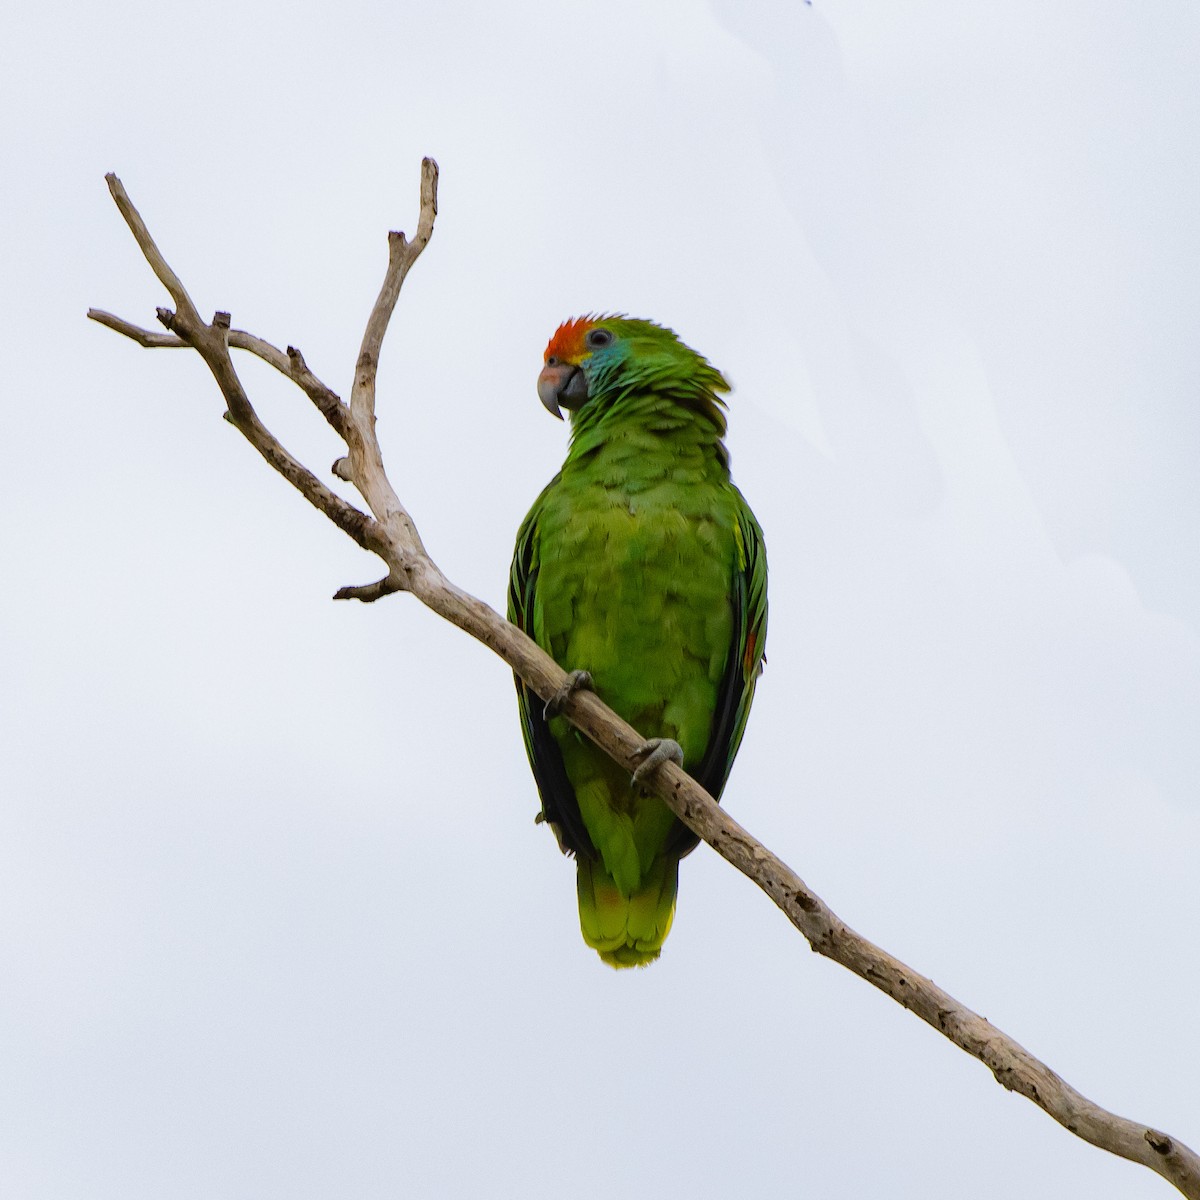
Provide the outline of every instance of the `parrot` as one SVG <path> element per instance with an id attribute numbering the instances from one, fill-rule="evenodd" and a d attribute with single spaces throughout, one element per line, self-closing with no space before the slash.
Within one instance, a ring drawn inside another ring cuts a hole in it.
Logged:
<path id="1" fill-rule="evenodd" d="M 561 470 L 541 492 L 519 529 L 509 580 L 508 617 L 569 673 L 566 684 L 546 704 L 517 678 L 518 705 L 524 743 L 542 804 L 535 820 L 550 825 L 562 852 L 576 860 L 579 917 L 583 940 L 612 968 L 644 966 L 658 959 L 674 915 L 680 861 L 700 840 L 644 784 L 663 762 L 671 758 L 719 800 L 742 739 L 764 656 L 767 621 L 767 564 L 762 528 L 730 476 L 724 396 L 731 388 L 722 374 L 667 327 L 622 315 L 589 315 L 564 321 L 549 340 L 536 390 L 543 405 L 554 416 L 570 415 L 569 448 Z M 558 713 L 570 694 L 581 687 L 590 689 L 648 739 L 633 779 Z"/>

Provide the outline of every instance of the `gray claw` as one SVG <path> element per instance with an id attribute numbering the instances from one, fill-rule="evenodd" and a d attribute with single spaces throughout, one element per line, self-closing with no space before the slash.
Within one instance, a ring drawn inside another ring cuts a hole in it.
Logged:
<path id="1" fill-rule="evenodd" d="M 594 690 L 592 675 L 584 670 L 574 670 L 569 673 L 566 681 L 550 699 L 546 701 L 543 712 L 543 717 L 547 721 L 558 715 L 565 704 L 574 693 L 579 690 Z"/>
<path id="2" fill-rule="evenodd" d="M 676 741 L 666 738 L 650 738 L 635 753 L 635 757 L 645 759 L 633 772 L 631 786 L 645 786 L 645 782 L 667 761 L 673 761 L 682 768 L 684 756 L 681 746 Z"/>

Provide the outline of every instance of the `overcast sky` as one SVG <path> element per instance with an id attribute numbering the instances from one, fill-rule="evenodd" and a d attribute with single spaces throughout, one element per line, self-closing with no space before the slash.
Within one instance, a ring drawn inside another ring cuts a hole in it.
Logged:
<path id="1" fill-rule="evenodd" d="M 724 802 L 849 922 L 994 1021 L 1095 1100 L 1200 1147 L 1200 537 L 1200 11 L 1194 2 L 871 0 L 552 3 L 86 5 L 50 2 L 9 15 L 0 54 L 4 453 L 0 654 L 0 1195 L 27 1200 L 206 1200 L 788 1195 L 1127 1200 L 1172 1194 L 1160 1178 L 1080 1143 L 909 1014 L 807 948 L 767 899 L 703 846 L 682 867 L 677 921 L 660 962 L 640 973 L 607 970 L 579 939 L 572 868 L 541 827 L 504 665 L 404 596 L 365 608 L 328 599 L 380 569 L 271 473 L 221 417 L 219 394 L 194 356 L 144 350 L 83 319 L 89 304 L 150 324 L 166 299 L 109 201 L 102 174 L 115 169 L 201 308 L 303 353 L 343 393 L 384 267 L 388 228 L 414 228 L 420 155 L 443 168 L 438 231 L 401 298 L 380 369 L 380 430 L 393 480 L 446 573 L 501 606 L 515 528 L 566 449 L 533 390 L 545 343 L 560 319 L 588 310 L 622 311 L 667 323 L 730 375 L 733 471 L 765 527 L 771 562 L 770 662 Z M 265 420 L 324 477 L 338 445 L 301 395 L 249 360 L 243 376 Z"/>

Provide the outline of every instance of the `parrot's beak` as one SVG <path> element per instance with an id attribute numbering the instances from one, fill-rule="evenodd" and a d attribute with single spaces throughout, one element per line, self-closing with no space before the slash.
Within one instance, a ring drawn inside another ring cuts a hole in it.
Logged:
<path id="1" fill-rule="evenodd" d="M 583 371 L 578 367 L 568 363 L 556 362 L 547 364 L 540 373 L 537 384 L 538 395 L 544 407 L 553 415 L 562 420 L 561 407 L 573 411 L 582 406 L 588 398 L 587 382 Z"/>

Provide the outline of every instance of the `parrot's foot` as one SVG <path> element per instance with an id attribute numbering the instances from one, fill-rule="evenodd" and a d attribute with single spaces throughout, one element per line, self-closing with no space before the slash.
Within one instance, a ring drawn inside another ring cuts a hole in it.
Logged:
<path id="1" fill-rule="evenodd" d="M 671 739 L 661 738 L 650 738 L 633 755 L 644 760 L 633 772 L 631 786 L 645 786 L 646 781 L 667 761 L 673 761 L 682 768 L 684 757 L 680 744 Z"/>
<path id="2" fill-rule="evenodd" d="M 559 714 L 563 706 L 576 691 L 583 690 L 594 690 L 593 680 L 591 674 L 584 670 L 574 670 L 569 673 L 565 682 L 551 698 L 546 701 L 543 712 L 544 719 L 548 721 Z"/>

